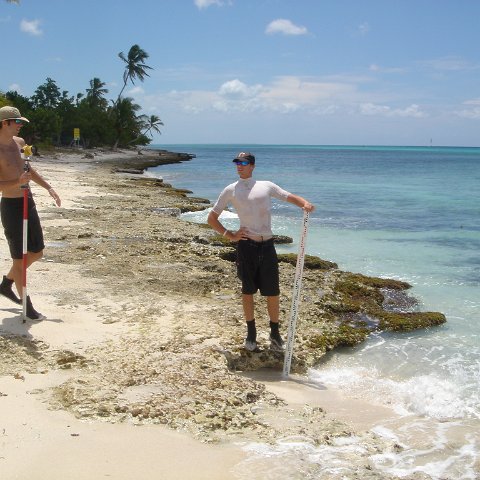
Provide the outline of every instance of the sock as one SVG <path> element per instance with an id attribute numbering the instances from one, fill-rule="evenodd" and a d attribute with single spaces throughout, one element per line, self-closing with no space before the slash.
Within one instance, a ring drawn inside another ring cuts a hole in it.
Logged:
<path id="1" fill-rule="evenodd" d="M 271 333 L 272 337 L 278 337 L 280 336 L 279 331 L 279 322 L 271 322 L 270 320 L 270 325 Z"/>
<path id="2" fill-rule="evenodd" d="M 4 296 L 12 301 L 17 304 L 22 304 L 21 299 L 16 296 L 12 288 L 14 281 L 13 279 L 9 279 L 4 275 L 2 280 L 0 284 L 0 294 Z"/>
<path id="3" fill-rule="evenodd" d="M 13 285 L 13 281 L 15 280 L 11 279 L 8 279 L 4 274 L 2 282 L 0 282 L 8 286 L 12 286 Z"/>
<path id="4" fill-rule="evenodd" d="M 257 336 L 255 320 L 254 318 L 253 320 L 249 321 L 246 322 L 247 326 L 247 339 L 250 341 L 256 341 L 256 334 Z"/>

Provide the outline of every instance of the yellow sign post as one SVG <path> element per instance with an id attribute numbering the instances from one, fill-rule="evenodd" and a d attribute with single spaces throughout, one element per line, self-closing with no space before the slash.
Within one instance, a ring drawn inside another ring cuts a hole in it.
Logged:
<path id="1" fill-rule="evenodd" d="M 74 128 L 73 135 L 73 142 L 74 146 L 78 147 L 79 146 L 80 134 L 80 129 L 78 128 Z"/>

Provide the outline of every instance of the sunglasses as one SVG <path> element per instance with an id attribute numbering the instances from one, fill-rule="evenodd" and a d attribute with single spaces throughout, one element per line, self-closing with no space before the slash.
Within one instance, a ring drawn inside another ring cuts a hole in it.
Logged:
<path id="1" fill-rule="evenodd" d="M 233 162 L 237 165 L 239 165 L 246 166 L 250 164 L 250 161 L 246 161 L 236 160 Z"/>
<path id="2" fill-rule="evenodd" d="M 17 124 L 22 124 L 24 123 L 23 120 L 20 119 L 16 119 L 13 121 Z"/>

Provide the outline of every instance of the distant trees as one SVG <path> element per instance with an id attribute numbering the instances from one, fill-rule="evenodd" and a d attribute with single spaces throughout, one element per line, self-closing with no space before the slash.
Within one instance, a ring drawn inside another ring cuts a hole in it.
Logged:
<path id="1" fill-rule="evenodd" d="M 70 95 L 68 91 L 60 89 L 55 81 L 49 77 L 35 91 L 31 97 L 25 97 L 14 91 L 0 93 L 0 107 L 4 105 L 14 105 L 31 121 L 22 128 L 22 134 L 28 143 L 64 145 L 70 145 L 73 140 L 73 128 L 80 128 L 82 144 L 86 147 L 110 145 L 114 148 L 149 144 L 154 132 L 159 133 L 163 123 L 157 115 L 140 115 L 141 106 L 135 103 L 132 98 L 122 96 L 128 82 L 134 84 L 136 80 L 143 82 L 151 68 L 145 62 L 149 55 L 137 45 L 133 45 L 126 56 L 122 51 L 117 55 L 125 64 L 123 75 L 123 85 L 115 101 L 107 99 L 108 90 L 105 83 L 98 77 L 92 78 L 84 93 Z"/>
<path id="2" fill-rule="evenodd" d="M 34 94 L 31 99 L 35 108 L 40 108 L 55 109 L 60 101 L 61 95 L 60 90 L 56 84 L 55 81 L 50 78 L 47 78 L 45 83 L 41 85 L 36 89 Z"/>

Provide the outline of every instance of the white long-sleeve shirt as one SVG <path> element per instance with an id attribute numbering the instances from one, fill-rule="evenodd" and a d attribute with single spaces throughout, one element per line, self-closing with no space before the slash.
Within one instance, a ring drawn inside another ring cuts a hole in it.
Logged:
<path id="1" fill-rule="evenodd" d="M 238 214 L 240 221 L 240 227 L 246 227 L 250 235 L 266 237 L 272 236 L 271 223 L 271 197 L 284 201 L 286 201 L 290 193 L 270 181 L 262 181 L 256 180 L 251 177 L 247 179 L 241 179 L 227 186 L 221 193 L 212 210 L 219 215 L 227 208 L 228 204 L 232 204 Z"/>

